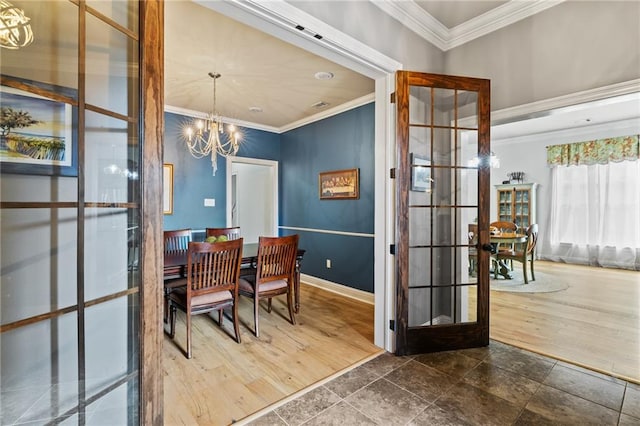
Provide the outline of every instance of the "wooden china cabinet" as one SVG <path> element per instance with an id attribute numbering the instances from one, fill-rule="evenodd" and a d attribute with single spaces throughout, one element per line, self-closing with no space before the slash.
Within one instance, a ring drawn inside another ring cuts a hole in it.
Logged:
<path id="1" fill-rule="evenodd" d="M 537 183 L 523 183 L 519 184 L 507 184 L 495 185 L 497 190 L 497 220 L 515 222 L 519 229 L 525 230 L 531 224 L 536 223 L 536 197 Z"/>

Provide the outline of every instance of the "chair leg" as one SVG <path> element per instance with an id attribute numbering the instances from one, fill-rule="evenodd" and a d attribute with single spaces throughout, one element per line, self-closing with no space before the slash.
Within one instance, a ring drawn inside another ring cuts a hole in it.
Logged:
<path id="1" fill-rule="evenodd" d="M 254 316 L 255 336 L 259 338 L 259 326 L 258 317 L 259 311 L 258 313 L 259 305 L 259 298 L 257 293 L 258 292 L 254 293 Z"/>
<path id="2" fill-rule="evenodd" d="M 167 290 L 165 288 L 164 295 L 164 305 L 163 320 L 165 324 L 168 322 L 169 308 L 169 294 Z"/>
<path id="3" fill-rule="evenodd" d="M 287 294 L 287 302 L 290 318 L 291 323 L 294 325 L 296 324 L 294 314 L 293 290 L 290 288 Z"/>
<path id="4" fill-rule="evenodd" d="M 191 321 L 190 308 L 191 307 L 187 306 L 186 314 L 186 318 L 187 338 L 186 336 L 187 342 L 187 350 L 186 357 L 191 360 Z"/>
<path id="5" fill-rule="evenodd" d="M 220 327 L 224 326 L 223 325 L 223 320 L 224 314 L 223 316 L 224 310 L 224 308 L 222 308 L 218 310 L 218 322 Z M 235 307 L 235 302 L 234 305 Z"/>
<path id="6" fill-rule="evenodd" d="M 238 300 L 236 298 L 234 301 L 232 310 L 233 314 L 233 319 L 234 329 L 236 337 L 236 341 L 237 343 L 241 343 L 241 338 L 239 329 L 238 310 L 238 303 L 237 305 Z"/>
<path id="7" fill-rule="evenodd" d="M 534 261 L 533 256 L 530 261 L 531 275 L 532 281 L 535 281 L 534 266 Z"/>
<path id="8" fill-rule="evenodd" d="M 272 309 L 272 298 L 268 298 L 267 307 L 267 312 L 270 313 L 271 313 Z"/>
<path id="9" fill-rule="evenodd" d="M 527 265 L 526 258 L 523 263 L 523 272 L 524 280 L 525 284 L 528 284 L 527 269 Z"/>
<path id="10" fill-rule="evenodd" d="M 169 304 L 169 312 L 170 310 L 169 316 L 170 328 L 170 332 L 169 334 L 172 339 L 175 337 L 175 333 L 176 313 L 176 308 L 173 304 Z"/>

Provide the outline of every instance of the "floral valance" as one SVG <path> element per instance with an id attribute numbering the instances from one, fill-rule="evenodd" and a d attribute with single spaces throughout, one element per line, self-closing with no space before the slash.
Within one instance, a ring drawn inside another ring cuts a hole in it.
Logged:
<path id="1" fill-rule="evenodd" d="M 563 165 L 581 165 L 604 164 L 611 162 L 619 162 L 627 160 L 640 160 L 640 150 L 639 135 L 631 135 L 629 136 L 601 139 L 584 142 L 556 145 L 547 147 L 547 163 L 552 167 Z"/>

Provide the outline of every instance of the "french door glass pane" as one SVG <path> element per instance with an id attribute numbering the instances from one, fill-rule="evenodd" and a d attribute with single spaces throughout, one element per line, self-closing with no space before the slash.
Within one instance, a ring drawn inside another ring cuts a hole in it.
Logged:
<path id="1" fill-rule="evenodd" d="M 477 267 L 476 248 L 470 240 L 469 232 L 478 219 L 478 171 L 473 161 L 477 156 L 477 93 L 447 89 L 412 88 L 410 100 L 409 161 L 411 168 L 411 185 L 409 193 L 409 327 L 474 322 L 477 318 L 475 302 L 471 299 L 475 294 L 477 278 L 474 267 Z M 420 174 L 428 170 L 429 185 L 418 186 Z M 432 121 L 426 112 L 432 110 L 434 115 Z"/>

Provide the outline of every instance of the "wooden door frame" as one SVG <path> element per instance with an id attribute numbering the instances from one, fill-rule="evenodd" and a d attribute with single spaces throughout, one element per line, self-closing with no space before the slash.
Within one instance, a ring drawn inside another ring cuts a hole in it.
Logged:
<path id="1" fill-rule="evenodd" d="M 164 126 L 164 0 L 140 0 L 139 4 L 140 40 L 140 78 L 141 114 L 140 131 L 142 138 L 142 166 L 140 172 L 142 178 L 141 205 L 141 231 L 142 235 L 140 263 L 142 285 L 140 295 L 140 320 L 139 393 L 140 425 L 163 425 L 163 384 L 164 378 L 162 366 L 163 350 L 162 304 L 163 257 L 162 252 L 163 208 L 161 198 L 156 195 L 162 192 Z"/>

